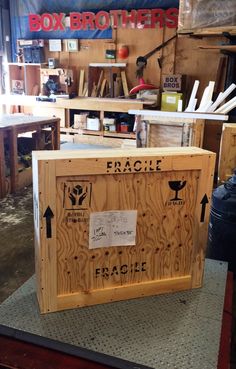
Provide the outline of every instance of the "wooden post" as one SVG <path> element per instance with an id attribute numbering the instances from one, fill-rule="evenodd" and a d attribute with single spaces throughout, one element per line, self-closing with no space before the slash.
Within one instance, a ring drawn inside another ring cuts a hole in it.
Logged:
<path id="1" fill-rule="evenodd" d="M 18 176 L 19 178 L 18 171 L 18 159 L 17 140 L 17 130 L 15 126 L 14 126 L 8 131 L 9 139 L 9 144 L 10 164 L 10 168 L 11 188 L 11 192 L 15 192 L 17 190 L 18 182 Z"/>
<path id="2" fill-rule="evenodd" d="M 5 159 L 4 142 L 4 133 L 3 129 L 0 129 L 0 198 L 1 198 L 5 197 L 6 193 L 6 185 L 5 180 L 6 182 L 5 173 Z"/>

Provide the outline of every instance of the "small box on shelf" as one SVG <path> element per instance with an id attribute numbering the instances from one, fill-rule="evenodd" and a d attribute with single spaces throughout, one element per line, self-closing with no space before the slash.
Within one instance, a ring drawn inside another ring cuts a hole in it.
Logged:
<path id="1" fill-rule="evenodd" d="M 88 117 L 87 120 L 87 125 L 86 129 L 88 130 L 92 130 L 99 131 L 100 129 L 100 122 L 99 118 L 95 117 Z"/>
<path id="2" fill-rule="evenodd" d="M 164 92 L 162 93 L 161 104 L 161 110 L 164 111 L 168 111 L 177 112 L 178 110 L 178 106 L 179 100 L 183 100 L 183 95 L 182 93 L 172 92 Z"/>

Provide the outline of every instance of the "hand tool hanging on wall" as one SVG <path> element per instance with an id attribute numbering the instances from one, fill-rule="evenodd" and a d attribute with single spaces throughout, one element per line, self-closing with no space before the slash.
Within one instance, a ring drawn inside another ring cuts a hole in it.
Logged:
<path id="1" fill-rule="evenodd" d="M 163 48 L 171 41 L 178 36 L 177 35 L 176 33 L 175 35 L 152 50 L 144 56 L 139 56 L 136 60 L 136 64 L 137 68 L 136 73 L 137 78 L 142 78 L 143 76 L 143 71 L 147 64 L 147 60 L 155 53 Z"/>
<path id="2" fill-rule="evenodd" d="M 177 35 L 176 33 L 175 35 L 152 50 L 144 56 L 139 56 L 136 60 L 136 65 L 137 67 L 136 72 L 136 76 L 139 80 L 139 85 L 136 86 L 129 91 L 129 94 L 132 95 L 137 93 L 142 90 L 155 89 L 157 87 L 151 84 L 146 84 L 143 78 L 143 71 L 147 64 L 147 60 L 155 53 L 163 48 L 171 41 L 178 36 Z M 159 65 L 160 67 L 160 62 Z"/>

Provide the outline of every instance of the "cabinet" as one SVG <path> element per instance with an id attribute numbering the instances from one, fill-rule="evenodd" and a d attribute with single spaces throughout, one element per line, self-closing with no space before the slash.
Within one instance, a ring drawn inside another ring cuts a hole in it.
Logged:
<path id="1" fill-rule="evenodd" d="M 40 91 L 40 74 L 41 64 L 13 63 L 9 63 L 8 66 L 9 79 L 8 88 L 8 93 L 13 94 L 38 95 Z"/>
<path id="2" fill-rule="evenodd" d="M 44 64 L 24 63 L 9 63 L 8 66 L 9 79 L 9 83 L 8 90 L 10 94 L 29 95 L 37 96 L 41 93 L 43 95 L 48 95 L 52 92 L 56 94 L 67 94 L 76 93 L 76 72 L 73 68 L 67 69 L 60 68 L 52 69 L 46 68 Z"/>

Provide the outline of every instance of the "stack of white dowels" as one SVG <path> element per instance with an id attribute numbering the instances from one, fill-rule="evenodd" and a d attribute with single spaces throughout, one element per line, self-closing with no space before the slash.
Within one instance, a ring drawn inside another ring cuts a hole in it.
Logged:
<path id="1" fill-rule="evenodd" d="M 226 114 L 236 107 L 236 96 L 227 102 L 221 105 L 225 100 L 233 91 L 236 87 L 236 84 L 231 84 L 224 92 L 220 92 L 214 103 L 213 100 L 213 94 L 215 85 L 215 81 L 210 81 L 208 86 L 205 89 L 199 106 L 196 110 L 197 103 L 197 99 L 196 97 L 200 82 L 197 79 L 194 84 L 188 105 L 185 112 L 198 112 L 224 114 Z"/>

